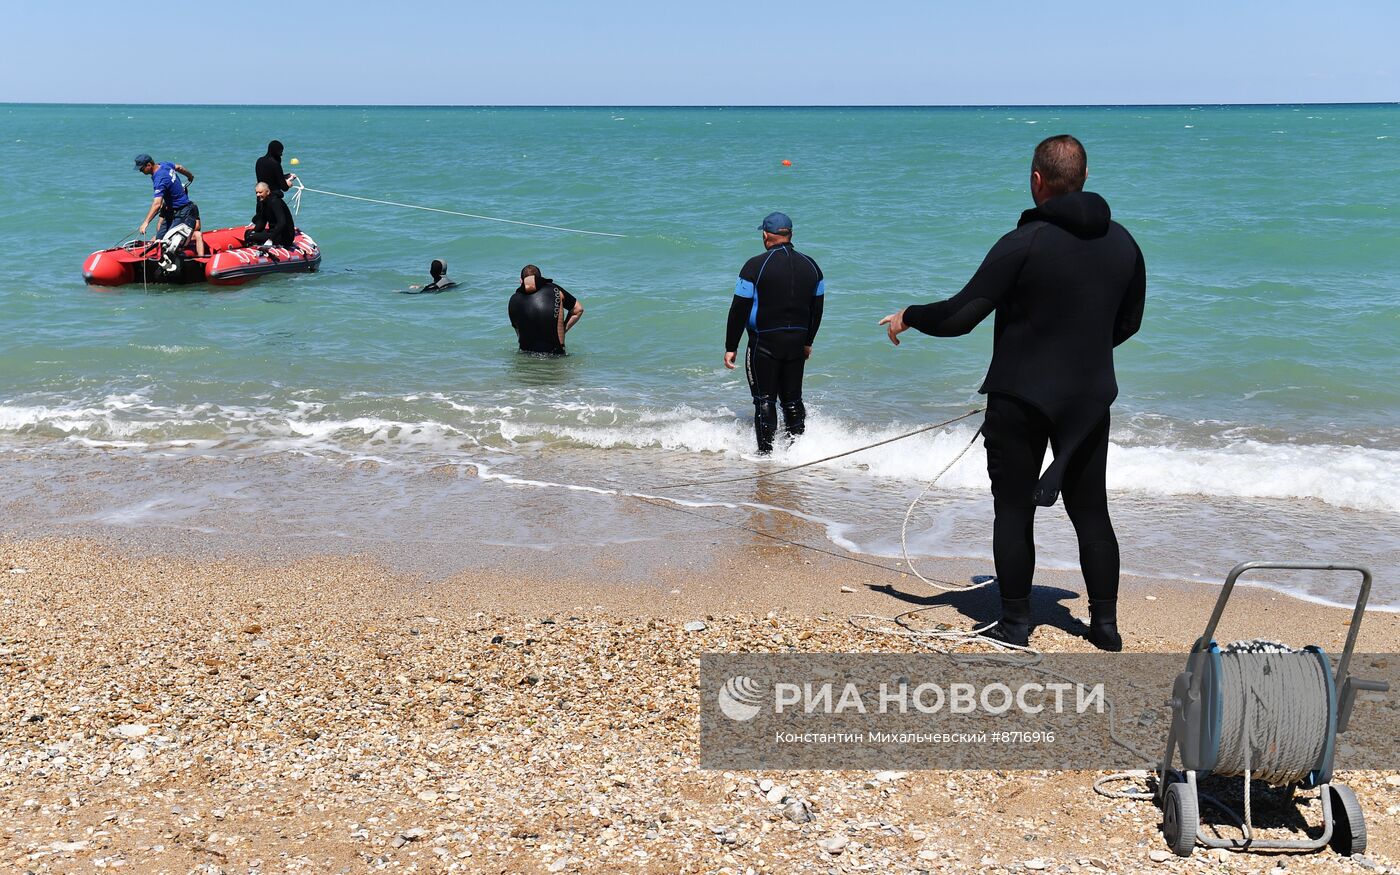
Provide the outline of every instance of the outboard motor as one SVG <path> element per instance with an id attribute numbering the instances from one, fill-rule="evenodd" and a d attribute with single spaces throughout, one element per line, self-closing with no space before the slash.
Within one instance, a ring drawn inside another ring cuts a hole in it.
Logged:
<path id="1" fill-rule="evenodd" d="M 178 256 L 193 233 L 193 229 L 185 223 L 179 223 L 171 227 L 160 239 L 162 245 L 160 257 L 158 263 L 162 270 L 168 273 L 175 273 L 179 268 Z"/>

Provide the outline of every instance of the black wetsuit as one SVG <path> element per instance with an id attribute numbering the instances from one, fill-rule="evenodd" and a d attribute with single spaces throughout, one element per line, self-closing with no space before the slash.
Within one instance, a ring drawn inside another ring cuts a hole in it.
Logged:
<path id="1" fill-rule="evenodd" d="M 813 259 L 795 250 L 790 242 L 784 242 L 749 260 L 740 272 L 727 322 L 725 351 L 736 353 L 740 337 L 747 327 L 749 339 L 745 356 L 745 369 L 755 406 L 755 429 L 759 453 L 771 452 L 777 425 L 777 404 L 781 404 L 785 429 L 792 436 L 805 432 L 805 406 L 802 400 L 802 382 L 805 363 L 805 348 L 813 344 L 822 319 L 824 296 L 824 274 Z"/>
<path id="2" fill-rule="evenodd" d="M 430 293 L 446 291 L 457 286 L 457 283 L 444 274 L 444 275 L 421 288 L 420 293 Z"/>
<path id="3" fill-rule="evenodd" d="M 566 353 L 564 342 L 566 325 L 577 302 L 575 297 L 549 279 L 538 277 L 536 290 L 528 293 L 523 286 L 517 288 L 509 301 L 508 310 L 511 325 L 517 332 L 520 350 L 527 352 L 562 355 Z"/>
<path id="4" fill-rule="evenodd" d="M 1143 255 L 1128 231 L 1112 220 L 1108 205 L 1098 194 L 1079 192 L 1056 197 L 1022 214 L 1018 227 L 998 241 L 964 289 L 949 300 L 906 308 L 905 323 L 929 335 L 954 336 L 968 333 L 989 314 L 996 312 L 992 360 L 981 391 L 989 396 L 983 431 L 995 508 L 993 546 L 997 575 L 1004 599 L 1028 598 L 1034 566 L 1033 521 L 1035 505 L 1052 505 L 1061 490 L 1078 538 L 1081 564 L 1091 601 L 1117 598 L 1119 550 L 1108 512 L 1104 485 L 1110 405 L 1117 395 L 1112 349 L 1138 331 L 1143 313 L 1146 283 Z M 1040 470 L 1048 442 L 1055 458 L 1042 477 Z"/>
<path id="5" fill-rule="evenodd" d="M 245 245 L 255 245 L 269 240 L 276 246 L 289 247 L 293 245 L 295 226 L 290 209 L 282 198 L 270 196 L 258 202 L 257 211 L 253 219 L 253 227 L 245 233 Z"/>
<path id="6" fill-rule="evenodd" d="M 279 197 L 290 188 L 281 164 L 283 145 L 278 141 L 274 140 L 269 145 L 267 154 L 258 158 L 255 164 L 255 170 L 257 182 L 266 183 L 273 194 Z"/>

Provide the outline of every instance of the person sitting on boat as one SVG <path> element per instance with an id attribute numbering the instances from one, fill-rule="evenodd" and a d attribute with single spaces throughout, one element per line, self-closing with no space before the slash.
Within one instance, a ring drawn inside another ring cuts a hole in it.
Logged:
<path id="1" fill-rule="evenodd" d="M 293 217 L 289 208 L 281 197 L 274 197 L 268 183 L 260 182 L 254 187 L 258 204 L 251 228 L 245 233 L 244 242 L 249 246 L 263 244 L 290 248 L 293 244 L 295 229 Z"/>
<path id="2" fill-rule="evenodd" d="M 188 196 L 185 185 L 179 178 L 182 174 L 191 184 L 194 180 L 193 173 L 178 163 L 168 162 L 155 162 L 149 154 L 142 153 L 135 158 L 135 169 L 152 177 L 154 196 L 151 206 L 139 229 L 139 233 L 144 235 L 151 220 L 159 214 L 156 236 L 161 238 L 181 224 L 188 229 L 183 236 L 171 241 L 171 248 L 178 251 L 191 235 L 195 239 L 197 255 L 202 257 L 205 253 L 203 237 L 200 231 L 198 208 Z"/>
<path id="3" fill-rule="evenodd" d="M 277 140 L 273 140 L 268 143 L 267 153 L 256 160 L 255 167 L 256 181 L 268 184 L 271 192 L 274 196 L 281 197 L 298 178 L 295 173 L 284 173 L 281 162 L 284 149 L 283 144 Z"/>
<path id="4" fill-rule="evenodd" d="M 193 232 L 193 238 L 195 242 L 197 256 L 202 258 L 207 254 L 204 239 L 202 233 L 202 224 L 199 209 L 197 203 L 191 202 L 191 213 L 194 219 Z"/>

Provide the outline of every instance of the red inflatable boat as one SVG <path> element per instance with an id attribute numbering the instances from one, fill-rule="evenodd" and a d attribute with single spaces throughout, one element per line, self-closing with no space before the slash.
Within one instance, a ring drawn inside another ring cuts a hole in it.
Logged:
<path id="1" fill-rule="evenodd" d="M 90 285 L 115 286 L 141 282 L 174 284 L 207 283 L 218 285 L 239 285 L 266 273 L 313 272 L 318 269 L 321 258 L 318 246 L 312 238 L 298 229 L 291 248 L 244 246 L 245 226 L 203 232 L 206 256 L 197 256 L 192 242 L 168 258 L 160 241 L 137 241 L 92 253 L 83 264 L 83 278 Z"/>

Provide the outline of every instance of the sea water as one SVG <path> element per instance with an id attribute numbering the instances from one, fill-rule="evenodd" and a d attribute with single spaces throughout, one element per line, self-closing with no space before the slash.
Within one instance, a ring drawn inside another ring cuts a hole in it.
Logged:
<path id="1" fill-rule="evenodd" d="M 1042 137 L 1069 131 L 1087 145 L 1090 180 L 1142 246 L 1150 280 L 1142 331 L 1116 352 L 1120 396 L 1114 408 L 1108 480 L 1126 571 L 1213 581 L 1242 558 L 1357 560 L 1378 569 L 1377 602 L 1400 607 L 1400 243 L 1400 105 L 907 108 L 484 108 L 0 105 L 0 314 L 0 458 L 11 486 L 9 531 L 108 525 L 218 531 L 243 513 L 282 533 L 441 537 L 545 549 L 574 540 L 666 538 L 665 526 L 638 527 L 615 493 L 667 494 L 724 520 L 788 510 L 821 526 L 830 543 L 883 561 L 900 555 L 899 520 L 912 497 L 974 437 L 977 419 L 766 481 L 658 491 L 658 485 L 743 475 L 823 458 L 976 408 L 991 341 L 991 320 L 967 338 L 935 339 L 909 332 L 895 349 L 875 323 L 896 308 L 953 295 L 1026 207 L 1029 154 Z M 245 224 L 253 212 L 253 163 L 273 137 L 286 143 L 284 166 L 315 190 L 625 237 L 562 232 L 304 192 L 297 221 L 324 253 L 319 274 L 266 277 L 244 287 L 85 287 L 82 258 L 133 233 L 151 200 L 149 178 L 132 171 L 141 151 L 194 170 L 192 192 L 207 228 Z M 753 460 L 752 408 L 742 373 L 722 368 L 724 324 L 738 267 L 762 248 L 756 226 L 771 209 L 793 216 L 796 247 L 820 262 L 827 279 L 826 313 L 805 380 L 809 432 L 766 463 Z M 980 443 L 940 479 L 913 520 L 909 546 L 916 556 L 988 557 L 990 505 Z M 517 354 L 505 304 L 526 262 L 571 290 L 587 308 L 562 360 Z M 1059 508 L 1041 514 L 1041 565 L 1073 567 L 1074 540 Z M 569 528 L 506 513 L 524 492 L 588 519 Z M 1285 585 L 1322 601 L 1348 602 L 1352 581 L 1300 576 Z M 441 295 L 410 295 L 438 257 L 461 285 Z M 479 473 L 470 483 L 418 476 L 445 466 Z M 66 471 L 83 501 L 64 501 L 53 484 Z"/>

